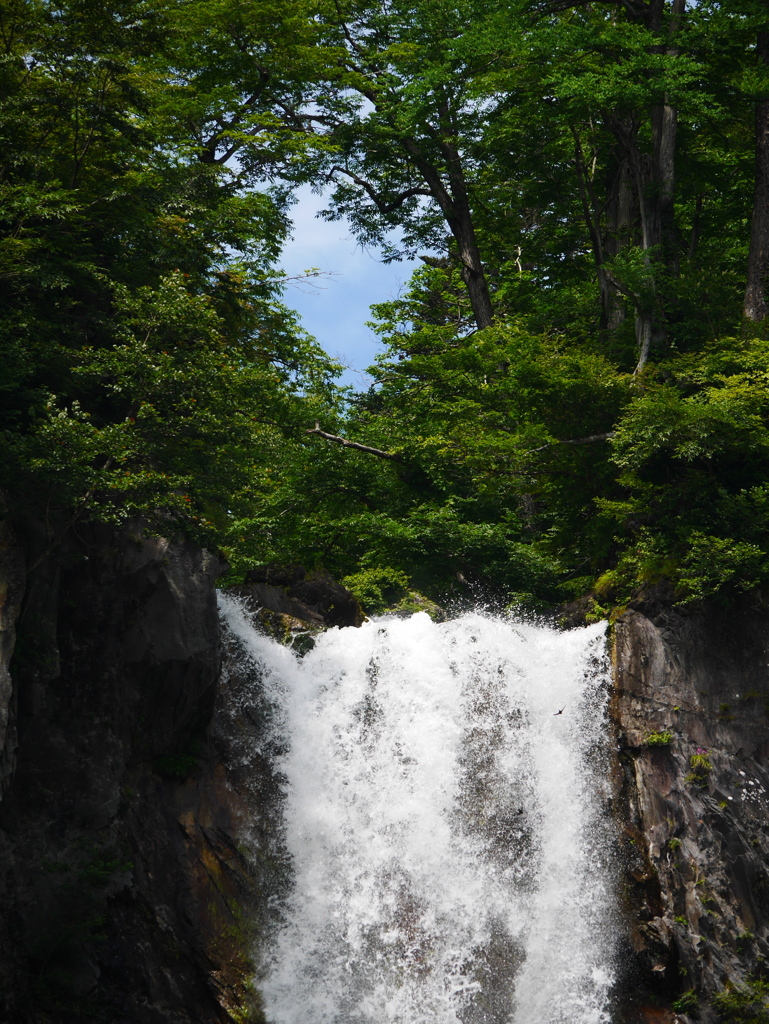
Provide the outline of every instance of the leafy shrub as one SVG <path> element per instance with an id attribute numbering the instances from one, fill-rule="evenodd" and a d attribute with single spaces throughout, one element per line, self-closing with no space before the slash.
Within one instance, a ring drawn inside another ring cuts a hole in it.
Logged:
<path id="1" fill-rule="evenodd" d="M 690 989 L 672 1003 L 673 1009 L 678 1013 L 688 1013 L 697 1007 L 698 998 L 694 990 Z"/>
<path id="2" fill-rule="evenodd" d="M 699 752 L 690 756 L 690 765 L 693 771 L 698 774 L 708 774 L 713 770 L 713 766 L 706 752 L 701 753 Z"/>
<path id="3" fill-rule="evenodd" d="M 644 742 L 647 747 L 662 747 L 669 746 L 673 739 L 672 731 L 667 730 L 663 731 L 650 733 L 646 738 Z"/>
<path id="4" fill-rule="evenodd" d="M 766 982 L 756 981 L 738 989 L 733 989 L 719 993 L 713 999 L 713 1006 L 722 1024 L 769 1024 L 769 986 Z"/>
<path id="5" fill-rule="evenodd" d="M 403 571 L 389 567 L 367 567 L 356 573 L 343 577 L 342 584 L 352 592 L 366 612 L 370 614 L 380 614 L 403 598 L 408 589 L 409 579 Z"/>
<path id="6" fill-rule="evenodd" d="M 690 764 L 691 770 L 685 777 L 684 781 L 689 784 L 696 785 L 703 789 L 707 787 L 709 774 L 713 770 L 713 766 L 705 750 L 698 748 L 696 753 L 690 756 Z"/>

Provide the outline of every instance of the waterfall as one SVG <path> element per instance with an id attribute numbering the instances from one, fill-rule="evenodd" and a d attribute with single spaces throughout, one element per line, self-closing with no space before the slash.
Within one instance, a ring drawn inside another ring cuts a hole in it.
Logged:
<path id="1" fill-rule="evenodd" d="M 269 1024 L 607 1024 L 613 972 L 612 832 L 607 813 L 607 679 L 601 625 L 565 632 L 474 613 L 437 625 L 424 614 L 327 631 L 303 659 L 255 631 L 236 600 L 222 598 L 223 616 L 245 655 L 259 664 L 264 698 L 271 707 L 270 741 L 284 784 L 282 835 L 293 870 L 290 889 L 280 897 L 274 939 L 262 956 L 259 983 Z"/>

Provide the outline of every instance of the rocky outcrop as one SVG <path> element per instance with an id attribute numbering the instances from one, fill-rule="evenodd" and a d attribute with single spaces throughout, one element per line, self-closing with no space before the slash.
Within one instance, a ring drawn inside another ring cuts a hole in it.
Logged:
<path id="1" fill-rule="evenodd" d="M 719 1008 L 719 993 L 734 991 L 730 999 L 750 1003 L 749 981 L 769 976 L 769 631 L 769 612 L 757 598 L 745 599 L 739 607 L 700 606 L 680 609 L 663 589 L 636 600 L 618 620 L 614 629 L 615 717 L 619 739 L 617 794 L 626 878 L 630 938 L 624 982 L 626 1021 L 668 1020 L 729 1021 L 735 1018 Z"/>
<path id="2" fill-rule="evenodd" d="M 290 645 L 297 653 L 303 654 L 312 647 L 317 634 L 330 627 L 359 626 L 365 621 L 364 612 L 354 595 L 324 571 L 308 572 L 301 566 L 265 565 L 251 570 L 247 573 L 243 584 L 229 587 L 227 591 L 242 600 L 256 627 L 280 642 Z"/>
<path id="3" fill-rule="evenodd" d="M 14 688 L 5 760 L 12 769 L 0 808 L 0 1019 L 7 1023 L 99 1021 L 109 1024 L 223 1022 L 243 1019 L 248 1000 L 248 901 L 253 888 L 253 866 L 236 841 L 246 810 L 225 769 L 228 721 L 219 699 L 220 643 L 214 582 L 223 567 L 218 559 L 188 543 L 143 536 L 137 526 L 118 534 L 108 528 L 82 526 L 51 552 L 34 529 L 24 538 L 30 571 L 11 667 Z M 19 566 L 19 550 L 5 562 Z"/>
<path id="4" fill-rule="evenodd" d="M 285 615 L 309 626 L 319 628 L 350 626 L 360 626 L 366 617 L 352 593 L 323 571 L 307 572 L 301 565 L 288 566 L 266 565 L 249 571 L 242 586 L 230 588 L 232 592 L 246 599 L 256 608 L 263 608 L 271 613 Z"/>

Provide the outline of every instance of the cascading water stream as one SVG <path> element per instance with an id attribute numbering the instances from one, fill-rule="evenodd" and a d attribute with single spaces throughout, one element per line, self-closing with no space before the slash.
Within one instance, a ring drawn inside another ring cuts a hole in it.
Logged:
<path id="1" fill-rule="evenodd" d="M 609 1012 L 614 932 L 610 826 L 606 814 L 606 678 L 601 625 L 567 633 L 473 613 L 439 625 L 423 614 L 326 632 L 303 659 L 253 630 L 244 611 L 232 598 L 222 598 L 224 620 L 248 656 L 260 664 L 265 698 L 273 708 L 272 743 L 282 744 L 279 768 L 285 781 L 283 834 L 292 865 L 291 892 L 283 899 L 274 942 L 262 958 L 261 990 L 270 1024 L 607 1024 Z"/>

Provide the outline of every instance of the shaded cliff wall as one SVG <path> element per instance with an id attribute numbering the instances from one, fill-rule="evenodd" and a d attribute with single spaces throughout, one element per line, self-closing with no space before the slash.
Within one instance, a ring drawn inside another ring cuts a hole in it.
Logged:
<path id="1" fill-rule="evenodd" d="M 0 795 L 4 787 L 8 774 L 11 770 L 13 753 L 16 748 L 13 683 L 10 671 L 10 665 L 16 643 L 16 625 L 25 591 L 26 571 L 24 553 L 17 534 L 9 520 L 0 520 Z"/>
<path id="2" fill-rule="evenodd" d="M 8 1023 L 102 1021 L 110 1024 L 220 1022 L 248 1020 L 249 933 L 255 866 L 236 840 L 249 811 L 227 764 L 234 721 L 218 683 L 221 654 L 214 582 L 222 567 L 217 559 L 191 544 L 143 537 L 138 528 L 117 533 L 108 528 L 80 527 L 52 552 L 34 528 L 17 538 L 7 522 L 0 533 L 0 656 L 0 725 L 3 729 L 4 794 L 0 807 L 0 1020 Z M 8 676 L 7 656 L 13 644 L 13 624 L 20 602 L 15 651 Z M 23 560 L 31 568 L 22 602 Z"/>
<path id="3" fill-rule="evenodd" d="M 138 529 L 81 528 L 53 552 L 33 527 L 18 537 L 7 522 L 0 524 L 0 955 L 0 1020 L 9 1024 L 75 1024 L 84 1020 L 116 1024 L 213 1024 L 261 1020 L 247 981 L 255 968 L 249 955 L 270 932 L 270 897 L 280 893 L 288 878 L 277 827 L 281 786 L 270 770 L 269 708 L 262 703 L 258 672 L 232 638 L 220 638 L 214 582 L 222 567 L 216 558 L 187 543 L 143 537 Z M 736 1020 L 710 1003 L 714 993 L 769 972 L 769 611 L 754 597 L 726 610 L 713 605 L 681 610 L 661 591 L 634 602 L 614 626 L 615 691 L 613 712 L 618 742 L 614 782 L 624 864 L 628 938 L 622 987 L 615 1017 L 621 1023 Z M 335 590 L 317 604 L 292 580 L 255 580 L 239 591 L 264 629 L 301 646 L 339 602 Z M 277 587 L 280 606 L 265 613 L 266 588 Z M 348 625 L 360 620 L 354 607 Z"/>
<path id="4" fill-rule="evenodd" d="M 757 597 L 747 597 L 739 606 L 676 608 L 662 589 L 634 602 L 616 622 L 614 636 L 615 699 L 614 714 L 620 740 L 616 783 L 626 877 L 632 951 L 626 961 L 631 967 L 625 981 L 630 1020 L 737 1020 L 710 1005 L 713 994 L 769 975 L 769 611 Z M 673 1003 L 678 1015 L 653 1016 Z"/>

